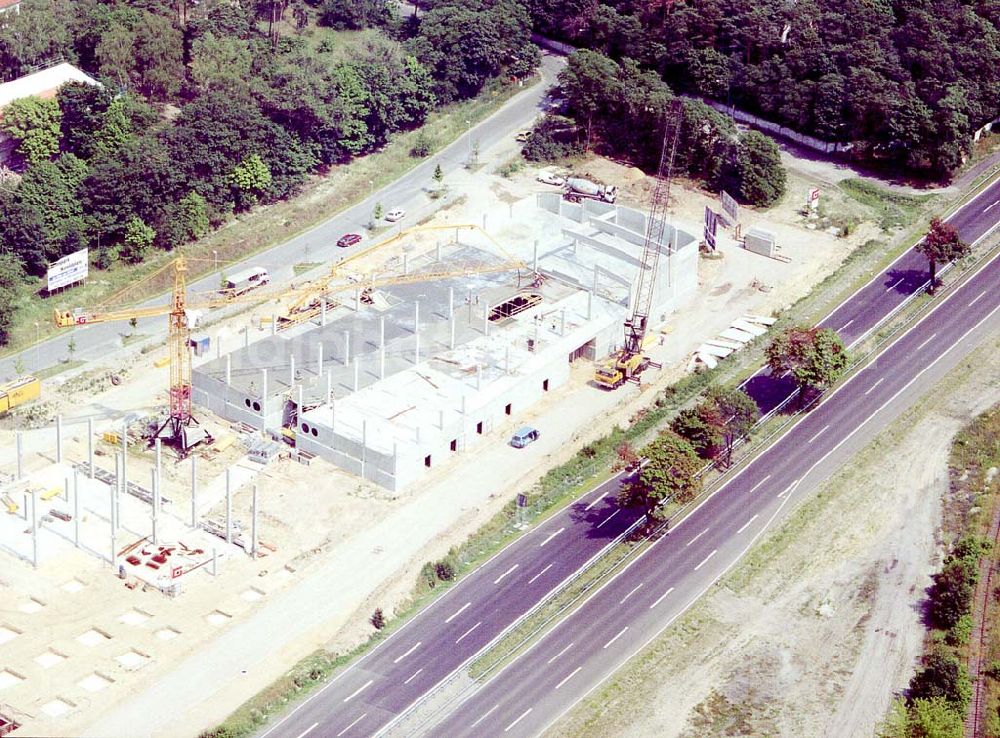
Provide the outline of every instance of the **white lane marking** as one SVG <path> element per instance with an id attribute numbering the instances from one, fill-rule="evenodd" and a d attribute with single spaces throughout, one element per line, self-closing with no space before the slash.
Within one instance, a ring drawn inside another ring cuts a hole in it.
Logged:
<path id="1" fill-rule="evenodd" d="M 533 708 L 529 708 L 517 718 L 504 729 L 504 732 L 508 732 L 515 726 L 525 717 L 530 713 L 531 713 Z"/>
<path id="2" fill-rule="evenodd" d="M 573 647 L 574 643 L 571 643 L 565 647 L 558 653 L 550 659 L 546 662 L 550 665 L 556 660 L 564 654 Z"/>
<path id="3" fill-rule="evenodd" d="M 1000 200 L 997 200 L 985 208 L 982 212 L 985 213 L 992 209 L 994 207 L 1000 204 Z"/>
<path id="4" fill-rule="evenodd" d="M 402 683 L 405 685 L 409 684 L 411 681 L 423 671 L 423 668 L 421 667 L 413 674 L 406 680 Z"/>
<path id="5" fill-rule="evenodd" d="M 829 424 L 825 426 L 806 442 L 810 444 L 814 441 L 830 427 Z"/>
<path id="6" fill-rule="evenodd" d="M 663 595 L 662 595 L 655 601 L 650 605 L 649 609 L 653 609 L 674 590 L 674 587 L 671 587 L 665 591 Z"/>
<path id="7" fill-rule="evenodd" d="M 342 701 L 345 703 L 349 701 L 369 687 L 373 682 L 373 680 L 370 680 Z"/>
<path id="8" fill-rule="evenodd" d="M 301 733 L 299 735 L 297 738 L 303 738 L 314 729 L 318 726 L 318 723 L 315 723 Z M 347 728 L 353 727 L 354 723 Z"/>
<path id="9" fill-rule="evenodd" d="M 987 290 L 984 290 L 971 301 L 968 305 L 968 307 L 970 307 L 980 300 L 981 298 L 987 294 Z"/>
<path id="10" fill-rule="evenodd" d="M 748 494 L 751 494 L 755 491 L 768 480 L 773 476 L 769 474 L 762 479 L 749 490 Z"/>
<path id="11" fill-rule="evenodd" d="M 472 604 L 468 602 L 464 605 L 457 611 L 443 621 L 447 624 L 453 620 Z"/>
<path id="12" fill-rule="evenodd" d="M 853 323 L 855 319 L 851 319 L 846 323 L 839 329 L 838 328 L 838 333 L 843 331 L 847 328 Z"/>
<path id="13" fill-rule="evenodd" d="M 706 563 L 717 553 L 717 549 L 715 549 L 699 564 L 693 569 L 696 571 L 698 570 Z"/>
<path id="14" fill-rule="evenodd" d="M 590 510 L 599 503 L 604 500 L 606 496 L 602 493 L 598 497 L 585 507 L 585 512 Z"/>
<path id="15" fill-rule="evenodd" d="M 685 545 L 688 546 L 692 545 L 696 541 L 703 535 L 708 532 L 709 528 L 707 526 L 703 531 L 699 533 L 695 536 Z"/>
<path id="16" fill-rule="evenodd" d="M 336 738 L 340 738 L 342 736 L 366 717 L 368 713 L 364 713 L 349 725 L 337 734 Z"/>
<path id="17" fill-rule="evenodd" d="M 458 638 L 455 642 L 457 644 L 461 642 L 465 638 L 474 631 L 481 625 L 481 621 L 480 621 L 470 628 Z"/>
<path id="18" fill-rule="evenodd" d="M 795 490 L 800 482 L 832 455 L 883 410 L 891 404 L 926 372 L 990 319 L 1000 310 L 998 305 L 950 345 L 943 353 L 920 371 L 901 389 L 862 421 L 835 446 L 828 451 L 786 490 L 778 495 L 779 498 Z M 783 501 L 761 529 L 756 533 L 741 552 L 678 612 L 627 657 L 625 661 L 633 659 L 669 627 L 720 580 L 756 543 L 781 513 L 790 496 Z M 863 375 L 863 371 L 847 380 L 848 381 L 823 398 L 817 408 L 829 402 L 844 388 L 850 385 L 856 377 Z M 662 537 L 644 550 L 621 571 L 626 570 L 654 549 L 656 544 L 668 537 Z M 614 673 L 614 669 L 590 687 L 580 700 L 587 698 Z M 568 706 L 556 715 L 541 729 L 542 733 L 575 706 L 577 702 Z M 937 310 L 950 299 L 950 294 L 938 306 L 918 321 L 917 325 L 937 314 Z M 977 277 L 993 263 L 993 258 L 973 274 L 972 278 Z M 908 334 L 904 334 L 892 342 L 883 352 L 888 351 Z M 729 483 L 733 482 L 741 474 L 752 466 L 744 466 Z M 710 497 L 698 504 L 696 510 L 709 501 Z M 604 584 L 598 591 L 611 584 L 612 579 Z M 952 294 L 960 294 L 961 290 Z"/>
<path id="19" fill-rule="evenodd" d="M 630 591 L 621 599 L 619 605 L 624 604 L 626 600 L 630 597 L 644 585 L 641 583 L 636 586 Z"/>
<path id="20" fill-rule="evenodd" d="M 628 626 L 625 626 L 622 630 L 604 645 L 602 649 L 606 649 L 610 646 L 628 630 Z"/>
<path id="21" fill-rule="evenodd" d="M 621 510 L 621 508 L 617 508 L 612 514 L 607 517 L 607 518 L 597 525 L 595 529 L 598 529 L 618 514 Z"/>
<path id="22" fill-rule="evenodd" d="M 529 584 L 533 583 L 540 577 L 548 571 L 552 566 L 552 564 L 549 564 L 528 581 Z"/>
<path id="23" fill-rule="evenodd" d="M 777 495 L 777 498 L 781 498 L 793 491 L 797 486 L 802 478 L 798 478 L 790 486 Z"/>
<path id="24" fill-rule="evenodd" d="M 929 342 L 935 338 L 937 334 L 935 332 L 928 338 L 919 345 L 915 350 L 918 351 L 925 347 Z"/>
<path id="25" fill-rule="evenodd" d="M 899 280 L 885 290 L 885 292 L 887 292 L 891 291 L 897 287 L 903 280 L 904 282 L 904 278 L 900 278 Z"/>
<path id="26" fill-rule="evenodd" d="M 470 726 L 470 729 L 475 727 L 484 720 L 491 714 L 499 708 L 499 703 L 485 713 Z"/>
<path id="27" fill-rule="evenodd" d="M 418 641 L 417 643 L 404 653 L 395 659 L 394 659 L 393 663 L 398 663 L 408 656 L 420 646 L 422 642 Z"/>
<path id="28" fill-rule="evenodd" d="M 883 377 L 878 380 L 867 390 L 863 394 L 866 396 L 873 391 L 883 382 L 885 378 Z"/>
<path id="29" fill-rule="evenodd" d="M 564 526 L 557 531 L 551 534 L 541 543 L 539 547 L 543 547 L 555 537 L 565 530 Z"/>
<path id="30" fill-rule="evenodd" d="M 758 514 L 754 514 L 737 532 L 737 535 L 742 534 L 747 527 L 758 517 Z"/>
<path id="31" fill-rule="evenodd" d="M 558 690 L 562 686 L 580 671 L 582 670 L 582 667 L 578 667 L 568 675 L 556 685 L 555 689 Z"/>
<path id="32" fill-rule="evenodd" d="M 519 567 L 519 564 L 515 564 L 502 574 L 493 582 L 495 585 L 500 583 L 505 577 Z"/>

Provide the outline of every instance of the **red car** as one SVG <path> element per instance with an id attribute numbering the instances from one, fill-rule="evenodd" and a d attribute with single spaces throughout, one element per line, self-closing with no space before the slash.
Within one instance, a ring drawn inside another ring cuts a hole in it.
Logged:
<path id="1" fill-rule="evenodd" d="M 344 248 L 358 244 L 362 241 L 362 236 L 358 234 L 346 234 L 337 241 L 337 247 Z"/>

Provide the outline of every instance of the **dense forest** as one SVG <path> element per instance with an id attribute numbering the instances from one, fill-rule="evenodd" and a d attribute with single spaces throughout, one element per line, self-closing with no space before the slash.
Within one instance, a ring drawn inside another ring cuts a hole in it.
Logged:
<path id="1" fill-rule="evenodd" d="M 947 177 L 957 169 L 970 148 L 972 131 L 1000 115 L 1000 0 L 728 0 L 528 0 L 534 26 L 538 33 L 602 53 L 615 61 L 632 60 L 666 80 L 672 90 L 726 102 L 824 140 L 854 143 L 858 156 L 889 163 L 928 177 Z"/>
<path id="2" fill-rule="evenodd" d="M 22 98 L 4 107 L 2 127 L 17 142 L 16 179 L 0 188 L 0 344 L 6 339 L 21 273 L 40 276 L 54 259 L 88 245 L 97 266 L 139 262 L 151 248 L 169 249 L 200 236 L 238 211 L 294 194 L 311 173 L 382 147 L 394 132 L 420 126 L 433 107 L 476 95 L 491 78 L 529 76 L 537 66 L 538 50 L 529 42 L 530 16 L 517 0 L 448 0 L 420 17 L 399 17 L 388 0 L 201 0 L 22 0 L 20 12 L 0 15 L 0 74 L 4 82 L 66 59 L 102 82 L 101 88 L 76 82 L 61 87 L 55 99 Z M 315 33 L 317 25 L 340 31 L 362 31 L 355 34 Z"/>

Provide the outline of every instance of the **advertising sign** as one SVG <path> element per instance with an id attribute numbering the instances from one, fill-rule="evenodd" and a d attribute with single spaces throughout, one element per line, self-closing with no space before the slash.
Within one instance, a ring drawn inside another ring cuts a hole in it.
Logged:
<path id="1" fill-rule="evenodd" d="M 735 199 L 726 192 L 724 190 L 721 195 L 721 203 L 723 212 L 729 216 L 732 224 L 735 224 L 739 222 L 739 207 Z"/>
<path id="2" fill-rule="evenodd" d="M 810 210 L 814 211 L 818 210 L 820 195 L 820 188 L 811 188 L 809 192 L 808 201 L 808 206 Z"/>
<path id="3" fill-rule="evenodd" d="M 89 262 L 88 249 L 81 250 L 65 256 L 49 266 L 47 273 L 47 290 L 51 292 L 84 280 L 88 277 Z"/>
<path id="4" fill-rule="evenodd" d="M 714 251 L 716 248 L 716 240 L 718 221 L 718 214 L 706 205 L 705 214 L 704 239 L 708 246 Z"/>

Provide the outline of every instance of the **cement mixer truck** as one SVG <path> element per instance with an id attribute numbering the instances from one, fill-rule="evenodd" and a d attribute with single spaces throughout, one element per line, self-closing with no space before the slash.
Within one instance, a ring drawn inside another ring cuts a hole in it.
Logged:
<path id="1" fill-rule="evenodd" d="M 598 200 L 609 203 L 614 203 L 617 195 L 617 187 L 602 185 L 583 178 L 569 178 L 566 182 L 566 189 L 563 197 L 570 202 L 579 202 L 584 199 Z"/>

